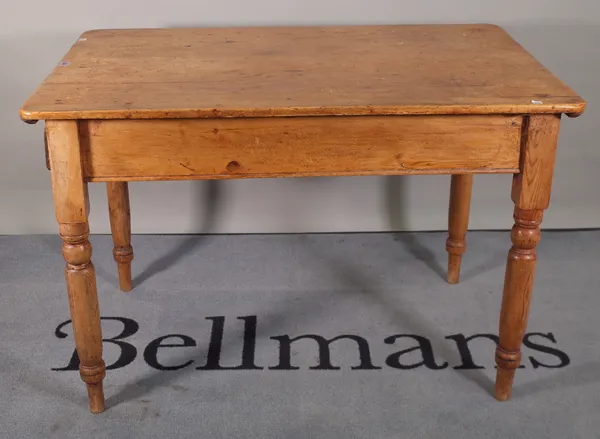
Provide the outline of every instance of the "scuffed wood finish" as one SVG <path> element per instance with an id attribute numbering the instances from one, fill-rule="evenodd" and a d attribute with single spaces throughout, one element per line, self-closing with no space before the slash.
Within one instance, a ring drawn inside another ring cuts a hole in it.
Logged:
<path id="1" fill-rule="evenodd" d="M 114 244 L 113 255 L 117 264 L 120 287 L 122 291 L 127 292 L 132 289 L 131 262 L 134 256 L 131 244 L 131 226 L 128 182 L 107 182 L 107 191 L 111 231 Z"/>
<path id="2" fill-rule="evenodd" d="M 446 247 L 448 254 L 448 270 L 447 279 L 450 284 L 457 284 L 459 281 L 462 256 L 466 250 L 466 234 L 468 226 L 473 178 L 473 174 L 462 174 L 460 175 L 452 175 L 448 221 L 449 229 L 449 235 L 446 243 Z"/>
<path id="3" fill-rule="evenodd" d="M 91 261 L 92 249 L 89 240 L 87 187 L 82 174 L 77 121 L 48 121 L 46 130 L 56 217 L 59 224 L 59 232 L 63 242 L 63 255 L 66 261 L 65 273 L 76 348 L 80 361 L 80 376 L 87 386 L 90 408 L 94 414 L 104 411 L 104 398 L 102 381 L 105 375 L 105 365 L 102 359 L 102 337 L 94 267 Z"/>
<path id="4" fill-rule="evenodd" d="M 25 120 L 48 119 L 198 118 L 333 115 L 485 114 L 582 113 L 586 102 L 547 70 L 499 27 L 485 24 L 460 25 L 224 28 L 218 29 L 156 29 L 96 30 L 84 33 L 40 87 L 22 107 L 20 116 Z"/>
<path id="5" fill-rule="evenodd" d="M 163 180 L 198 178 L 231 178 L 324 175 L 367 175 L 424 173 L 481 172 L 518 172 L 518 166 L 522 118 L 517 116 L 428 116 L 390 117 L 374 116 L 370 117 L 342 117 L 264 118 L 221 120 L 105 121 L 82 121 L 82 146 L 85 177 L 91 181 L 116 179 L 127 180 L 154 178 Z"/>
<path id="6" fill-rule="evenodd" d="M 495 397 L 499 400 L 506 400 L 510 397 L 515 371 L 520 364 L 522 339 L 526 328 L 537 259 L 536 248 L 541 236 L 540 226 L 544 210 L 549 206 L 551 186 L 560 120 L 560 116 L 552 115 L 530 116 L 524 133 L 521 163 L 521 173 L 514 176 L 512 198 L 515 204 L 514 218 L 515 222 L 511 234 L 512 245 L 508 256 L 500 319 L 499 344 L 496 351 L 497 375 L 495 390 Z"/>

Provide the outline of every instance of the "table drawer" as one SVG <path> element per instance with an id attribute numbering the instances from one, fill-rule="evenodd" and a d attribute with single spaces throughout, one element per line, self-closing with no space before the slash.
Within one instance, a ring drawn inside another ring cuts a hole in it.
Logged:
<path id="1" fill-rule="evenodd" d="M 316 176 L 341 175 L 385 175 L 423 173 L 518 172 L 522 120 L 521 116 L 369 116 L 347 117 L 298 117 L 223 119 L 146 120 L 92 120 L 80 122 L 80 134 L 85 177 L 90 181 L 126 180 L 168 180 L 187 179 Z"/>

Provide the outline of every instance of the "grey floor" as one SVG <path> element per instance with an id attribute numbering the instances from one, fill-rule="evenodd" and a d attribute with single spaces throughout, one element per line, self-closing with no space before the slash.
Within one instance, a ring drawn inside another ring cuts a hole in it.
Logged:
<path id="1" fill-rule="evenodd" d="M 92 237 L 105 336 L 110 339 L 122 332 L 124 318 L 140 326 L 123 340 L 136 348 L 130 363 L 108 371 L 105 386 L 108 409 L 101 415 L 88 414 L 85 390 L 76 371 L 56 371 L 68 365 L 74 349 L 70 325 L 58 326 L 69 319 L 59 238 L 52 236 L 0 236 L 0 436 L 20 438 L 160 438 L 179 437 L 212 438 L 600 438 L 600 266 L 600 231 L 545 232 L 539 247 L 539 264 L 528 331 L 530 346 L 524 348 L 524 368 L 518 371 L 512 401 L 498 404 L 491 396 L 494 375 L 493 340 L 479 338 L 469 342 L 470 351 L 460 353 L 456 338 L 496 333 L 508 239 L 508 232 L 470 232 L 461 285 L 445 284 L 445 233 L 233 236 L 133 236 L 135 290 L 126 294 L 119 292 L 109 236 Z M 324 357 L 314 340 L 293 341 L 290 356 L 291 370 L 268 369 L 281 362 L 280 340 L 310 334 L 327 338 L 351 334 L 367 341 L 372 368 L 351 369 L 360 364 L 356 341 L 345 338 L 331 343 L 330 360 L 334 370 L 311 370 Z M 242 360 L 244 321 L 249 322 L 256 317 L 255 363 L 259 370 L 197 370 L 206 364 L 212 327 L 221 321 L 224 329 L 220 366 L 239 366 Z M 398 356 L 390 355 L 416 346 L 416 338 L 432 346 L 435 363 L 403 370 L 386 364 L 418 365 L 424 359 L 419 348 Z M 105 362 L 113 366 L 122 350 L 109 341 L 105 345 Z M 153 339 L 179 333 L 162 343 L 188 346 L 152 348 Z M 482 369 L 458 369 L 468 355 Z M 189 365 L 177 370 L 156 370 L 146 360 L 166 366 Z"/>

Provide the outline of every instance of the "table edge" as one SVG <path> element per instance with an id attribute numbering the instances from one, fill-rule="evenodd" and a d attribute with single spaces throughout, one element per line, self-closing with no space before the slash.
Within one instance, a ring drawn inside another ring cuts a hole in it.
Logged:
<path id="1" fill-rule="evenodd" d="M 50 120 L 122 119 L 179 119 L 202 118 L 300 117 L 321 116 L 360 116 L 377 115 L 381 116 L 422 115 L 462 115 L 525 114 L 529 115 L 540 114 L 566 114 L 572 117 L 578 116 L 584 113 L 586 107 L 586 103 L 583 99 L 579 102 L 564 104 L 537 104 L 455 105 L 369 106 L 289 107 L 261 108 L 187 108 L 165 109 L 142 109 L 120 110 L 111 109 L 101 110 L 75 110 L 53 111 L 30 109 L 24 106 L 20 109 L 20 116 L 23 121 Z"/>

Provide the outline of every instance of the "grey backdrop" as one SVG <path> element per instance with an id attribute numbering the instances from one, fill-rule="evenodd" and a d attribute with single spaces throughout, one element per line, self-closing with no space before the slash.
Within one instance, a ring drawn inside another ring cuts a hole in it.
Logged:
<path id="1" fill-rule="evenodd" d="M 94 28 L 269 25 L 443 23 L 488 22 L 501 25 L 542 62 L 588 101 L 587 114 L 577 119 L 564 119 L 553 189 L 552 205 L 543 224 L 548 228 L 600 227 L 600 185 L 600 154 L 594 129 L 600 125 L 600 89 L 597 84 L 600 77 L 600 3 L 596 0 L 507 0 L 492 2 L 477 0 L 446 1 L 351 0 L 242 0 L 228 1 L 184 0 L 167 2 L 158 0 L 62 0 L 38 2 L 4 2 L 0 17 L 0 135 L 0 234 L 55 233 L 57 229 L 54 218 L 48 173 L 45 169 L 41 125 L 31 126 L 18 121 L 18 108 L 82 32 Z M 410 177 L 357 177 L 213 182 L 131 183 L 133 233 L 235 232 L 300 232 L 414 230 L 445 229 L 449 176 L 414 176 Z M 503 229 L 512 226 L 512 206 L 509 198 L 510 176 L 476 176 L 470 227 L 476 229 Z M 104 184 L 91 184 L 91 232 L 104 233 L 109 231 Z"/>

